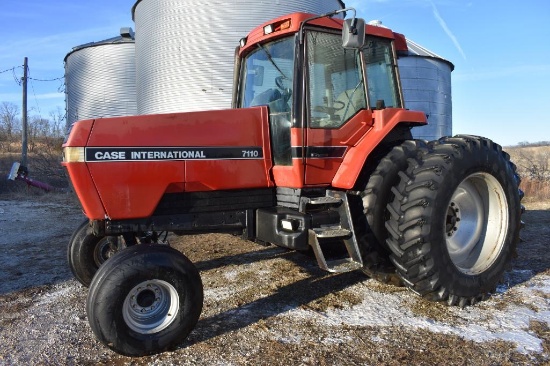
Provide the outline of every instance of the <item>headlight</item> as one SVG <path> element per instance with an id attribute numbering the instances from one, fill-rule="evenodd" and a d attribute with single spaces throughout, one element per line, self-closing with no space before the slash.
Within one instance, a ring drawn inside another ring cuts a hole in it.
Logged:
<path id="1" fill-rule="evenodd" d="M 67 163 L 82 162 L 86 161 L 85 160 L 85 148 L 83 147 L 64 147 L 63 150 L 63 161 Z"/>

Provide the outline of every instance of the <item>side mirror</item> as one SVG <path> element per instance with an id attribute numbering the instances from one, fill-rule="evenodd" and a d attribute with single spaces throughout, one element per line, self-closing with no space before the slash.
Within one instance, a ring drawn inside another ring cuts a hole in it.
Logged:
<path id="1" fill-rule="evenodd" d="M 365 40 L 365 23 L 364 19 L 358 18 L 354 18 L 350 19 L 346 19 L 343 24 L 342 37 L 342 45 L 344 48 L 359 49 L 363 47 Z"/>

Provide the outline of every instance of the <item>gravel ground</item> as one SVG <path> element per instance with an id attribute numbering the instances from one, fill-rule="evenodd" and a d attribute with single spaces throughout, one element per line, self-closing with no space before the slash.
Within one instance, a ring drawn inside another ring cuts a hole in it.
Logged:
<path id="1" fill-rule="evenodd" d="M 61 194 L 19 199 L 0 197 L 0 337 L 0 365 L 90 365 L 103 364 L 126 365 L 382 365 L 418 364 L 485 365 L 550 364 L 550 258 L 548 251 L 550 213 L 548 204 L 530 205 L 523 219 L 529 224 L 522 234 L 524 241 L 519 248 L 519 257 L 494 296 L 475 306 L 462 309 L 426 302 L 404 289 L 381 284 L 359 273 L 327 274 L 318 269 L 312 257 L 275 247 L 264 247 L 227 235 L 201 235 L 169 238 L 171 245 L 186 254 L 200 270 L 205 290 L 205 301 L 202 315 L 195 329 L 178 350 L 150 357 L 130 358 L 118 355 L 98 342 L 89 328 L 85 308 L 87 290 L 73 279 L 65 260 L 67 240 L 83 218 L 70 196 Z"/>

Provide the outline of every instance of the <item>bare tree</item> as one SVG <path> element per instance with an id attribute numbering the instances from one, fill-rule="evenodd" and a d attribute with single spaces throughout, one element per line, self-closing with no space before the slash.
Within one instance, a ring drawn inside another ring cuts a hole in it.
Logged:
<path id="1" fill-rule="evenodd" d="M 28 127 L 28 131 L 29 151 L 34 152 L 35 149 L 39 141 L 49 136 L 50 134 L 50 122 L 46 119 L 39 116 L 32 116 L 29 121 Z"/>
<path id="2" fill-rule="evenodd" d="M 60 163 L 61 162 L 62 150 L 61 146 L 64 138 L 64 111 L 59 107 L 55 110 L 50 112 L 51 119 L 42 118 L 41 116 L 32 116 L 29 126 L 29 149 L 33 152 L 32 161 L 33 171 L 39 174 L 43 177 L 54 178 L 60 180 L 65 180 L 65 173 Z"/>
<path id="3" fill-rule="evenodd" d="M 518 143 L 518 146 L 523 147 L 537 147 L 546 146 L 550 146 L 550 141 L 544 141 L 532 142 L 524 141 Z"/>
<path id="4" fill-rule="evenodd" d="M 550 157 L 550 152 L 544 152 L 535 154 L 521 151 L 519 153 L 519 161 L 518 161 L 520 168 L 527 177 L 533 180 L 541 182 L 550 181 L 550 167 L 549 163 Z"/>
<path id="5" fill-rule="evenodd" d="M 19 113 L 19 109 L 17 105 L 13 103 L 7 102 L 2 102 L 0 105 L 0 146 L 7 151 L 10 152 L 10 145 L 13 140 L 18 133 L 21 125 L 20 120 L 18 117 Z"/>
<path id="6" fill-rule="evenodd" d="M 65 133 L 65 126 L 64 122 L 65 118 L 65 113 L 62 108 L 58 106 L 56 110 L 50 112 L 50 129 L 51 137 L 64 137 Z"/>

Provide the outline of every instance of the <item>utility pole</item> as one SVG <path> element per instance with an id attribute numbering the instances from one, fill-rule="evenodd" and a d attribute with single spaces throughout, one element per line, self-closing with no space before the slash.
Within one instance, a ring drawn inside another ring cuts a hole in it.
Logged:
<path id="1" fill-rule="evenodd" d="M 27 119 L 27 81 L 28 77 L 27 73 L 28 69 L 28 59 L 26 56 L 24 59 L 24 75 L 22 79 L 23 92 L 22 107 L 22 152 L 21 165 L 25 167 L 27 166 L 27 144 L 28 146 L 27 136 L 28 132 L 27 131 L 28 124 Z"/>

